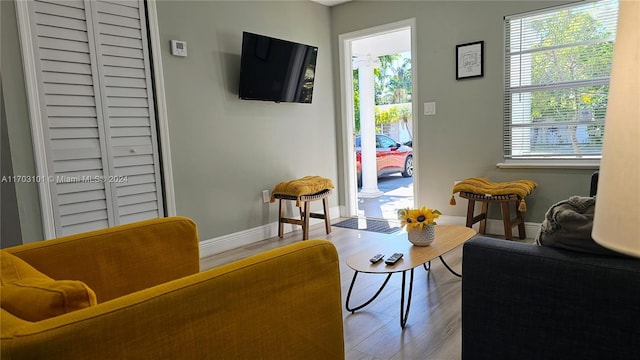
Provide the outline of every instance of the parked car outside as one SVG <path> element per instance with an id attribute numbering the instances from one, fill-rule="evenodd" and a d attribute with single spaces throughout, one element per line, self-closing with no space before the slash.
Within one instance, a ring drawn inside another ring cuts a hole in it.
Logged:
<path id="1" fill-rule="evenodd" d="M 413 176 L 413 148 L 402 144 L 385 135 L 380 134 L 376 134 L 376 154 L 377 176 L 379 177 L 396 173 L 401 173 L 403 177 L 409 177 Z M 356 136 L 356 162 L 358 186 L 362 185 L 361 160 L 361 138 Z"/>

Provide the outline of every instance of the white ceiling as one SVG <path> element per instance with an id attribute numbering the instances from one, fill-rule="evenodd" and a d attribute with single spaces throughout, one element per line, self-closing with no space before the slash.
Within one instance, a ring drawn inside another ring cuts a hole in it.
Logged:
<path id="1" fill-rule="evenodd" d="M 394 54 L 411 50 L 411 38 L 410 29 L 408 28 L 403 30 L 380 34 L 352 41 L 352 56 L 362 56 L 369 55 L 377 57 L 377 56 Z M 352 1 L 353 0 L 310 0 L 312 1 L 327 6 L 333 6 Z"/>
<path id="2" fill-rule="evenodd" d="M 411 33 L 410 28 L 375 35 L 352 41 L 351 47 L 353 56 L 363 56 L 370 55 L 376 57 L 384 55 L 394 54 L 411 50 Z"/>

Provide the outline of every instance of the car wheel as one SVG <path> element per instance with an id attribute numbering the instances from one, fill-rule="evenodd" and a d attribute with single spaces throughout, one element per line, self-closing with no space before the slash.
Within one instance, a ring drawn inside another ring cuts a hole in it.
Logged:
<path id="1" fill-rule="evenodd" d="M 405 161 L 404 171 L 402 172 L 402 176 L 405 177 L 412 177 L 413 175 L 413 159 L 412 155 L 408 155 Z"/>

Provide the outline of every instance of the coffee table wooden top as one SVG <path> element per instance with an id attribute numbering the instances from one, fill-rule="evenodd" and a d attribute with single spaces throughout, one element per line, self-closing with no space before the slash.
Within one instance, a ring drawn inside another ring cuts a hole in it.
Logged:
<path id="1" fill-rule="evenodd" d="M 435 240 L 431 245 L 422 247 L 416 246 L 410 243 L 406 233 L 396 235 L 392 238 L 381 241 L 377 244 L 353 255 L 346 259 L 347 265 L 355 271 L 367 273 L 389 273 L 405 271 L 414 268 L 434 259 L 446 253 L 459 246 L 477 234 L 475 230 L 463 226 L 453 225 L 436 225 L 435 232 L 436 230 Z M 384 261 L 396 252 L 404 254 L 402 258 L 393 265 L 387 265 Z M 385 255 L 384 259 L 375 264 L 371 264 L 369 259 L 380 252 Z"/>

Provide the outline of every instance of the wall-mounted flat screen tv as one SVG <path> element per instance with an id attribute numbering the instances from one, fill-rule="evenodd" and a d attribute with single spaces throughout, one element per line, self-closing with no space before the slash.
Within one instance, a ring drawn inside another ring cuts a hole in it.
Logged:
<path id="1" fill-rule="evenodd" d="M 240 75 L 239 94 L 240 99 L 283 102 L 308 103 L 312 102 L 317 54 L 318 48 L 316 47 L 247 32 L 243 32 Z"/>

